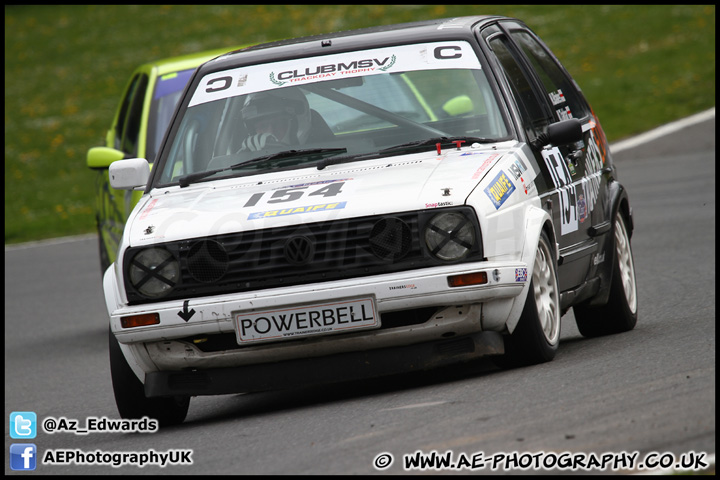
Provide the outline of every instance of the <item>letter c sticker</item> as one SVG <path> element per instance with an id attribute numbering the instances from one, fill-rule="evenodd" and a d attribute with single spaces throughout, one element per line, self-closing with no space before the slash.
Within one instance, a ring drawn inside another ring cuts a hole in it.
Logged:
<path id="1" fill-rule="evenodd" d="M 232 82 L 232 77 L 227 76 L 223 77 L 219 77 L 208 81 L 207 87 L 206 89 L 206 93 L 212 93 L 220 91 L 227 89 L 231 86 Z M 211 88 L 211 85 L 220 81 L 224 82 L 224 85 L 215 88 Z"/>
<path id="2" fill-rule="evenodd" d="M 460 52 L 461 48 L 458 46 L 443 46 L 435 48 L 434 53 L 435 58 L 440 59 L 450 59 L 461 58 L 462 54 Z M 446 50 L 452 50 L 454 53 L 446 54 L 442 52 Z"/>

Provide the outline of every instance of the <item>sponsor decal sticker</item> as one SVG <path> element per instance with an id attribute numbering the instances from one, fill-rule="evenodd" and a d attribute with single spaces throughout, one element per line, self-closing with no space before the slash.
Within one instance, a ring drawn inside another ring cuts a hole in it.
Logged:
<path id="1" fill-rule="evenodd" d="M 587 209 L 587 202 L 586 202 L 583 194 L 579 194 L 577 205 L 578 209 L 578 218 L 580 223 L 582 223 L 586 220 L 588 212 Z"/>
<path id="2" fill-rule="evenodd" d="M 441 207 L 452 206 L 454 202 L 448 201 L 444 202 L 439 202 L 425 203 L 425 208 L 437 208 Z"/>
<path id="3" fill-rule="evenodd" d="M 526 282 L 527 280 L 527 268 L 516 268 L 515 271 L 515 281 L 518 282 Z"/>
<path id="4" fill-rule="evenodd" d="M 278 72 L 279 73 L 271 72 L 269 76 L 270 81 L 278 86 L 282 86 L 289 82 L 291 83 L 302 81 L 325 80 L 341 75 L 355 74 L 365 72 L 372 72 L 376 70 L 386 71 L 394 65 L 397 59 L 395 55 L 391 55 L 384 58 L 371 58 L 351 61 L 326 64 Z"/>
<path id="5" fill-rule="evenodd" d="M 357 77 L 387 73 L 434 69 L 457 68 L 480 69 L 481 65 L 470 44 L 462 41 L 444 41 L 373 49 L 297 59 L 212 72 L 202 78 L 189 103 L 189 107 L 214 101 L 246 94 L 291 86 L 349 77 Z"/>
<path id="6" fill-rule="evenodd" d="M 501 171 L 492 181 L 490 185 L 484 190 L 488 197 L 492 202 L 497 210 L 499 209 L 515 190 L 515 187 L 504 171 Z"/>
<path id="7" fill-rule="evenodd" d="M 474 180 L 478 179 L 481 175 L 492 163 L 492 162 L 500 156 L 500 155 L 496 153 L 491 155 L 490 155 L 480 166 L 473 175 L 472 178 Z"/>
<path id="8" fill-rule="evenodd" d="M 158 199 L 152 199 L 147 205 L 144 209 L 142 213 L 139 218 L 139 220 L 142 220 L 146 218 L 154 207 L 158 201 Z"/>
<path id="9" fill-rule="evenodd" d="M 593 257 L 593 265 L 599 265 L 599 264 L 604 262 L 605 258 L 605 253 L 603 252 L 599 254 L 595 254 Z"/>
<path id="10" fill-rule="evenodd" d="M 558 91 L 553 92 L 549 92 L 549 97 L 553 105 L 557 105 L 561 103 L 564 103 L 566 100 L 563 93 L 561 89 L 556 90 Z"/>
<path id="11" fill-rule="evenodd" d="M 566 120 L 574 118 L 570 109 L 568 106 L 564 106 L 566 107 L 560 109 L 556 109 L 556 111 L 560 120 Z"/>
<path id="12" fill-rule="evenodd" d="M 265 218 L 278 217 L 307 213 L 319 212 L 342 209 L 346 207 L 347 202 L 338 202 L 334 203 L 330 203 L 295 207 L 271 210 L 260 212 L 249 213 L 248 220 L 252 220 Z"/>
<path id="13" fill-rule="evenodd" d="M 521 179 L 523 174 L 527 169 L 526 165 L 520 157 L 516 157 L 513 161 L 509 168 L 510 173 L 511 173 L 515 180 Z"/>
<path id="14" fill-rule="evenodd" d="M 517 182 L 519 180 L 526 195 L 528 194 L 528 188 L 523 177 L 523 173 L 527 171 L 527 167 L 520 157 L 516 157 L 513 161 L 509 168 L 510 173 Z"/>

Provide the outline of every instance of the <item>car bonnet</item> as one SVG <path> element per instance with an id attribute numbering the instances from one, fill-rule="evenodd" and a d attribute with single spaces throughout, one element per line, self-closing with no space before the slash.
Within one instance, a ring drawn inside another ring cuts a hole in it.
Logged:
<path id="1" fill-rule="evenodd" d="M 488 172 L 515 143 L 509 143 L 445 149 L 439 155 L 435 151 L 335 165 L 319 170 L 315 167 L 195 183 L 185 188 L 174 187 L 155 189 L 138 205 L 128 225 L 129 246 L 138 246 L 245 231 L 356 217 L 461 205 Z"/>

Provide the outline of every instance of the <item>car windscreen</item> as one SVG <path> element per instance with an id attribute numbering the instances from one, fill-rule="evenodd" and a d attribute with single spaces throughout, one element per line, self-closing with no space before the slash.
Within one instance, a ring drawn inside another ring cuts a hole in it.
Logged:
<path id="1" fill-rule="evenodd" d="M 361 159 L 406 144 L 441 138 L 469 137 L 486 141 L 496 141 L 508 138 L 508 128 L 476 54 L 467 42 L 454 41 L 397 46 L 270 63 L 212 72 L 201 79 L 181 117 L 180 125 L 169 140 L 171 144 L 156 184 L 167 185 L 193 174 L 197 178 L 265 172 L 271 170 L 303 167 L 332 155 Z"/>

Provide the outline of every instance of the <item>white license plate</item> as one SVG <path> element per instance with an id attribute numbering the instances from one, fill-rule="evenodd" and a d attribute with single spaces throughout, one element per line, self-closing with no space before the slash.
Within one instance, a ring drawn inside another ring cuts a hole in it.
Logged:
<path id="1" fill-rule="evenodd" d="M 237 340 L 239 344 L 247 344 L 255 342 L 287 340 L 305 336 L 350 332 L 358 330 L 376 328 L 380 326 L 380 317 L 377 311 L 374 297 L 342 300 L 320 304 L 278 308 L 260 311 L 238 312 L 233 312 Z"/>

